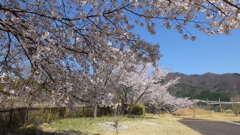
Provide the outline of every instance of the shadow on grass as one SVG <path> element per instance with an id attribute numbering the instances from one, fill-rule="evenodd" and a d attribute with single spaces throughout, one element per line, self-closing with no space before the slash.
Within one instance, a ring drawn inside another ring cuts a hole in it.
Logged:
<path id="1" fill-rule="evenodd" d="M 43 131 L 35 127 L 31 127 L 31 128 L 18 129 L 15 131 L 10 131 L 0 132 L 0 135 L 100 135 L 98 134 L 92 134 L 84 133 L 79 131 L 73 130 L 66 130 L 59 132 L 49 132 Z"/>
<path id="2" fill-rule="evenodd" d="M 145 119 L 159 119 L 157 118 L 147 116 L 142 117 Z"/>
<path id="3" fill-rule="evenodd" d="M 149 116 L 135 115 L 129 115 L 126 117 L 131 118 L 144 119 L 159 119 L 157 118 L 156 118 Z"/>

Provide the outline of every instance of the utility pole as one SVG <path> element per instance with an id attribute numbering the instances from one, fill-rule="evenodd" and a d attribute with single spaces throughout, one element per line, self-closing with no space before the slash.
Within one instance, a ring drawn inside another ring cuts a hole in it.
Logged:
<path id="1" fill-rule="evenodd" d="M 231 98 L 230 102 L 231 100 L 232 109 L 233 115 L 234 113 L 234 109 L 233 98 Z"/>
<path id="2" fill-rule="evenodd" d="M 208 98 L 207 99 L 207 107 L 209 115 L 210 118 L 211 115 L 210 108 Z"/>
<path id="3" fill-rule="evenodd" d="M 219 97 L 219 103 L 220 111 L 222 114 L 222 108 L 220 99 Z"/>
<path id="4" fill-rule="evenodd" d="M 196 108 L 197 104 L 196 103 L 196 98 L 194 101 L 194 114 L 193 116 L 195 119 L 196 115 Z"/>

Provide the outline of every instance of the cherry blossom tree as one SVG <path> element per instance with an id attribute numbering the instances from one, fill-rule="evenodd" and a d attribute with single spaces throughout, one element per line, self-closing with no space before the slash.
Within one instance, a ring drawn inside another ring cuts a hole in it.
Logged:
<path id="1" fill-rule="evenodd" d="M 157 67 L 153 66 L 149 63 L 142 65 L 129 65 L 129 68 L 130 66 L 132 70 L 131 71 L 123 70 L 119 70 L 115 73 L 121 75 L 120 77 L 121 77 L 118 85 L 116 86 L 120 87 L 116 90 L 121 99 L 123 103 L 128 104 L 135 104 L 139 102 L 141 98 L 143 98 L 146 94 L 150 94 L 152 91 L 150 89 L 156 85 L 154 84 L 160 81 L 166 77 L 167 73 L 166 71 L 161 70 L 161 67 Z"/>
<path id="2" fill-rule="evenodd" d="M 193 108 L 195 103 L 187 98 L 181 98 L 170 95 L 170 93 L 166 90 L 168 89 L 156 89 L 153 94 L 147 95 L 150 97 L 146 98 L 145 103 L 146 104 L 154 108 L 154 113 L 164 111 L 168 112 L 172 112 L 178 109 L 187 108 Z"/>
<path id="3" fill-rule="evenodd" d="M 25 96 L 28 95 L 41 94 L 38 96 L 47 100 L 52 99 L 57 103 L 64 103 L 69 101 L 74 96 L 80 100 L 79 95 L 68 94 L 86 90 L 85 85 L 89 84 L 86 78 L 92 78 L 93 71 L 99 63 L 103 64 L 120 65 L 125 61 L 125 56 L 130 54 L 136 61 L 151 62 L 154 64 L 161 58 L 159 51 L 159 45 L 146 42 L 140 36 L 130 32 L 137 25 L 145 27 L 151 34 L 155 34 L 158 28 L 165 27 L 168 29 L 175 28 L 186 39 L 196 40 L 196 36 L 193 35 L 187 30 L 186 25 L 193 23 L 195 28 L 208 35 L 222 33 L 229 34 L 232 29 L 239 28 L 240 24 L 239 1 L 229 0 L 124 0 L 120 1 L 114 0 L 13 0 L 0 0 L 0 73 L 5 73 L 15 79 L 24 79 L 24 84 L 17 88 L 12 89 L 9 85 L 5 87 L 4 92 L 0 91 L 2 100 L 6 98 L 1 94 L 5 93 Z M 8 81 L 6 80 L 5 85 L 11 84 L 12 78 Z M 79 90 L 73 89 L 78 81 Z"/>
<path id="4" fill-rule="evenodd" d="M 119 74 L 118 70 L 119 71 L 125 71 L 130 72 L 130 71 L 134 72 L 136 70 L 132 67 L 134 66 L 129 66 L 129 64 L 133 65 L 137 65 L 139 66 L 145 63 L 141 61 L 137 61 L 134 57 L 134 53 L 133 53 L 129 50 L 124 50 L 127 52 L 123 54 L 125 55 L 118 55 L 126 60 L 119 63 L 120 64 L 104 63 L 96 62 L 93 69 L 92 73 L 84 79 L 84 84 L 82 84 L 78 87 L 84 87 L 85 91 L 78 91 L 78 94 L 75 93 L 71 95 L 78 95 L 78 98 L 82 99 L 90 104 L 94 106 L 94 117 L 96 117 L 97 113 L 97 106 L 101 106 L 101 107 L 105 106 L 109 106 L 114 108 L 119 103 L 116 96 L 116 91 L 118 91 L 120 86 L 121 79 L 126 79 L 122 76 L 124 76 L 124 74 Z M 79 84 L 77 80 L 75 84 Z M 77 87 L 73 89 L 78 89 Z"/>
<path id="5" fill-rule="evenodd" d="M 115 86 L 114 90 L 116 91 L 116 95 L 121 101 L 124 109 L 126 109 L 130 103 L 131 104 L 134 105 L 140 103 L 149 105 L 153 106 L 159 110 L 163 108 L 164 106 L 168 106 L 170 107 L 169 111 L 172 111 L 181 108 L 191 107 L 194 104 L 186 98 L 178 98 L 173 96 L 168 92 L 168 88 L 173 85 L 177 83 L 178 79 L 178 78 L 171 80 L 167 81 L 166 77 L 168 73 L 168 71 L 167 70 L 163 70 L 161 66 L 154 66 L 150 63 L 144 63 L 146 64 L 138 65 L 129 65 L 130 68 L 131 66 L 132 71 L 120 70 L 116 70 L 116 76 L 120 76 L 119 82 Z"/>

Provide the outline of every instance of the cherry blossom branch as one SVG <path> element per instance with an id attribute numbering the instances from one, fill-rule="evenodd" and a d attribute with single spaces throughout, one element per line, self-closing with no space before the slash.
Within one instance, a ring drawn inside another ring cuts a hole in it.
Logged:
<path id="1" fill-rule="evenodd" d="M 215 8 L 220 11 L 220 12 L 226 16 L 228 15 L 224 12 L 218 7 L 213 3 L 208 0 L 207 0 L 208 2 L 209 3 Z M 213 12 L 218 13 L 216 11 L 212 10 L 210 11 L 215 11 Z"/>
<path id="2" fill-rule="evenodd" d="M 8 46 L 7 55 L 6 53 L 5 60 L 6 65 L 8 68 L 8 60 L 7 62 L 8 57 L 10 54 L 11 46 L 12 40 L 10 36 L 9 32 L 7 32 L 9 41 Z"/>
<path id="3" fill-rule="evenodd" d="M 225 2 L 231 6 L 232 6 L 238 9 L 239 11 L 240 9 L 240 7 L 234 4 L 227 0 L 222 0 Z"/>

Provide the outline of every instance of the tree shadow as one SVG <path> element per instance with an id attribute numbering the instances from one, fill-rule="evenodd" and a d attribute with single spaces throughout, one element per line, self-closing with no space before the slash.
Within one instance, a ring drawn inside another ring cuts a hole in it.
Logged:
<path id="1" fill-rule="evenodd" d="M 149 116 L 135 115 L 129 115 L 126 117 L 130 118 L 143 119 L 159 119 L 154 117 Z"/>
<path id="2" fill-rule="evenodd" d="M 51 132 L 43 131 L 35 127 L 31 127 L 31 128 L 18 129 L 14 131 L 10 131 L 0 132 L 0 135 L 101 135 L 99 134 L 94 134 L 84 133 L 80 131 L 74 130 L 65 130 L 57 132 Z"/>
<path id="3" fill-rule="evenodd" d="M 142 118 L 147 119 L 157 119 L 159 118 L 155 118 L 150 116 L 145 116 Z"/>

